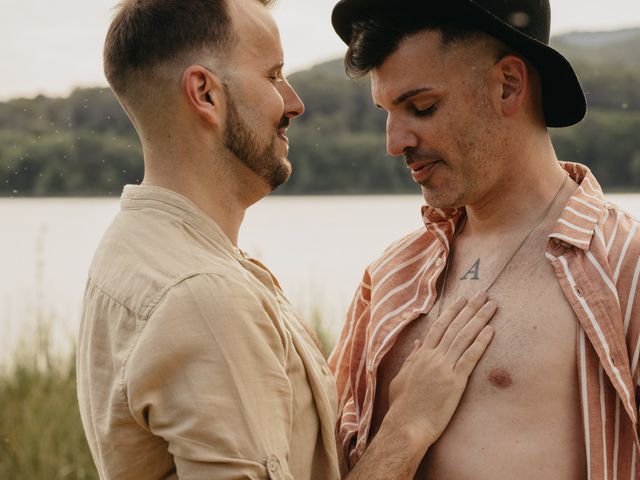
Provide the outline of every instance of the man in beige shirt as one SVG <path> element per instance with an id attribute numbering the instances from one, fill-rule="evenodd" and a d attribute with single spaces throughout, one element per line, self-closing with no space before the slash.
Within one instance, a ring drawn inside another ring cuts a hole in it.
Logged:
<path id="1" fill-rule="evenodd" d="M 311 335 L 288 302 L 270 271 L 235 247 L 245 210 L 287 179 L 291 170 L 286 133 L 290 120 L 303 113 L 304 106 L 282 74 L 283 56 L 277 28 L 266 8 L 267 0 L 205 0 L 182 2 L 167 0 L 126 0 L 120 7 L 108 32 L 105 47 L 105 72 L 114 91 L 135 126 L 144 148 L 145 174 L 142 186 L 125 186 L 121 210 L 103 238 L 90 269 L 78 347 L 78 393 L 82 419 L 94 459 L 102 479 L 263 479 L 331 480 L 340 478 L 335 439 L 337 401 L 334 381 Z M 458 402 L 469 375 L 491 339 L 491 327 L 485 327 L 496 307 L 483 296 L 467 303 L 462 299 L 445 312 L 437 329 L 417 345 L 392 386 L 390 411 L 377 437 L 349 479 L 404 478 L 444 429 Z"/>

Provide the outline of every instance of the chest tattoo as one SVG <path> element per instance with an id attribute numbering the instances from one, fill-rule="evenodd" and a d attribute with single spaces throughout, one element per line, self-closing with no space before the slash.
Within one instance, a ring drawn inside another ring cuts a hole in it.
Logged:
<path id="1" fill-rule="evenodd" d="M 476 261 L 466 273 L 461 278 L 461 280 L 479 280 L 480 259 L 477 259 Z"/>

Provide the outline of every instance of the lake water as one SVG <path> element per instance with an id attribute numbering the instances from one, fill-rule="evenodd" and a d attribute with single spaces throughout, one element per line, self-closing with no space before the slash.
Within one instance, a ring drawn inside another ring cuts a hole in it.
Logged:
<path id="1" fill-rule="evenodd" d="M 249 209 L 240 233 L 239 247 L 268 265 L 279 279 L 292 302 L 304 313 L 317 309 L 322 312 L 329 328 L 335 333 L 339 332 L 351 297 L 367 264 L 378 256 L 389 243 L 421 225 L 420 210 L 423 198 L 419 195 L 407 196 L 364 196 L 270 197 Z M 82 295 L 88 268 L 95 249 L 103 233 L 119 209 L 119 199 L 6 199 L 0 199 L 0 218 L 2 222 L 2 235 L 0 239 L 0 266 L 4 272 L 0 277 L 0 361 L 5 361 L 20 342 L 32 343 L 38 318 L 51 325 L 54 342 L 58 350 L 67 351 L 73 343 L 78 326 Z M 608 195 L 608 198 L 640 218 L 640 194 Z"/>

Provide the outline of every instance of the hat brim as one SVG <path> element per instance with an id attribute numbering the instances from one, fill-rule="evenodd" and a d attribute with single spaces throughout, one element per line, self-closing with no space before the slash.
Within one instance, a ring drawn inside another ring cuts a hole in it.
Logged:
<path id="1" fill-rule="evenodd" d="M 568 60 L 556 50 L 509 25 L 482 7 L 469 0 L 445 0 L 434 2 L 423 1 L 418 6 L 414 0 L 341 0 L 334 8 L 332 15 L 332 23 L 336 32 L 346 44 L 350 43 L 353 23 L 376 12 L 389 13 L 405 12 L 417 15 L 430 15 L 439 18 L 450 18 L 475 27 L 495 37 L 519 53 L 536 68 L 541 78 L 543 107 L 545 122 L 548 127 L 564 127 L 576 124 L 584 118 L 587 110 L 585 95 L 575 72 Z"/>

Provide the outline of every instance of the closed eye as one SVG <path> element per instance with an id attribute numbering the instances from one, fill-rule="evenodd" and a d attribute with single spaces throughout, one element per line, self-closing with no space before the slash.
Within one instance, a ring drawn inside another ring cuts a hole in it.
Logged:
<path id="1" fill-rule="evenodd" d="M 283 71 L 284 64 L 282 63 L 281 63 L 271 68 L 269 75 L 267 77 L 270 81 L 275 83 L 276 82 L 284 80 Z"/>
<path id="2" fill-rule="evenodd" d="M 415 107 L 412 107 L 413 114 L 419 117 L 429 116 L 433 114 L 437 109 L 437 104 L 435 104 L 425 109 L 419 109 Z"/>

